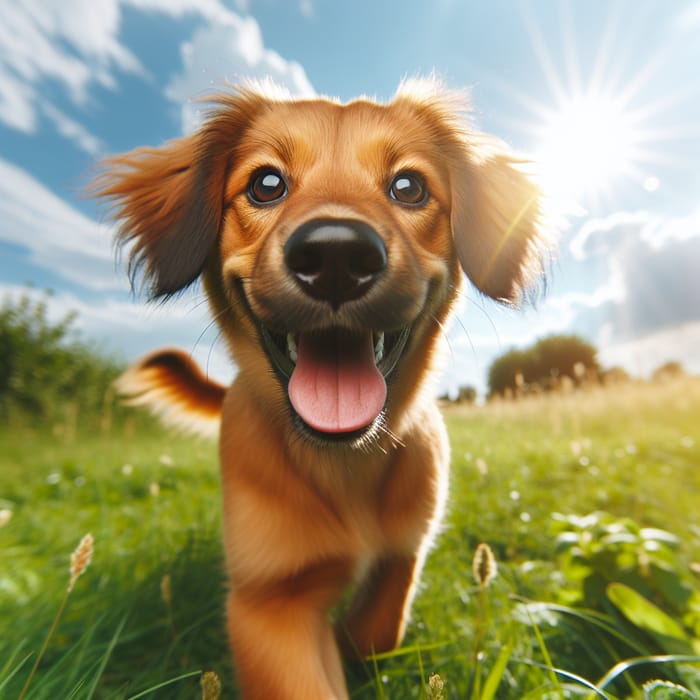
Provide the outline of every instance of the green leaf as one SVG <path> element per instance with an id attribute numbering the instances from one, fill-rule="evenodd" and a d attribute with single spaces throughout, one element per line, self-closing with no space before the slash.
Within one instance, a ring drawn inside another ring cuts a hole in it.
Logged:
<path id="1" fill-rule="evenodd" d="M 646 700 L 697 700 L 695 695 L 683 687 L 669 682 L 656 680 L 647 683 L 643 686 Z"/>
<path id="2" fill-rule="evenodd" d="M 688 645 L 690 641 L 682 626 L 674 620 L 662 610 L 645 598 L 634 589 L 622 583 L 615 582 L 608 585 L 606 591 L 607 595 L 610 600 L 630 622 L 658 636 L 681 641 Z"/>

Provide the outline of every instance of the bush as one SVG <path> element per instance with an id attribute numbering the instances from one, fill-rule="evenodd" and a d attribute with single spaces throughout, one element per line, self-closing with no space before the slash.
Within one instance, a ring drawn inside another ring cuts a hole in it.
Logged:
<path id="1" fill-rule="evenodd" d="M 75 314 L 70 313 L 56 323 L 49 320 L 47 310 L 47 297 L 37 302 L 24 295 L 16 303 L 6 298 L 0 306 L 0 421 L 6 424 L 31 423 L 65 423 L 68 418 L 74 423 L 80 418 L 96 425 L 112 410 L 112 384 L 123 368 L 122 364 L 98 352 L 81 340 L 74 328 Z"/>
<path id="2" fill-rule="evenodd" d="M 495 360 L 490 367 L 488 375 L 489 396 L 511 392 L 526 392 L 536 386 L 548 390 L 556 388 L 563 377 L 567 377 L 575 383 L 579 383 L 592 373 L 597 376 L 600 370 L 595 347 L 575 335 L 555 335 L 541 339 L 525 350 L 511 350 Z"/>

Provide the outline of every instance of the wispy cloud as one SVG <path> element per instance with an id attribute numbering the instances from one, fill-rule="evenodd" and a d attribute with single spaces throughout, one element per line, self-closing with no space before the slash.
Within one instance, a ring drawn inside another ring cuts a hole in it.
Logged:
<path id="1" fill-rule="evenodd" d="M 0 240 L 20 246 L 27 250 L 32 263 L 51 272 L 91 290 L 123 290 L 127 288 L 124 279 L 116 274 L 109 230 L 83 214 L 48 189 L 24 170 L 0 158 Z"/>
<path id="2" fill-rule="evenodd" d="M 285 59 L 276 52 L 266 47 L 258 23 L 252 17 L 242 18 L 231 12 L 219 16 L 217 20 L 197 29 L 189 41 L 182 44 L 181 51 L 183 70 L 172 78 L 166 89 L 166 97 L 182 106 L 182 127 L 185 134 L 192 131 L 201 123 L 202 111 L 199 105 L 191 100 L 224 88 L 227 83 L 239 83 L 244 80 L 271 80 L 288 90 L 291 95 L 312 96 L 315 92 L 303 68 L 299 63 Z"/>
<path id="3" fill-rule="evenodd" d="M 88 100 L 90 87 L 95 84 L 115 88 L 114 70 L 143 74 L 144 70 L 138 59 L 117 40 L 120 23 L 119 0 L 65 0 L 61 2 L 47 2 L 40 0 L 24 0 L 16 3 L 3 3 L 0 31 L 0 120 L 8 127 L 27 133 L 36 133 L 42 112 L 52 121 L 62 135 L 77 142 L 84 150 L 93 148 L 97 141 L 76 120 L 62 113 L 46 99 L 45 83 L 55 83 L 76 107 L 84 106 Z"/>
<path id="4" fill-rule="evenodd" d="M 144 12 L 157 12 L 174 18 L 197 17 L 205 22 L 181 48 L 183 70 L 173 77 L 165 92 L 167 97 L 183 106 L 183 130 L 189 131 L 197 124 L 197 113 L 190 100 L 229 81 L 251 78 L 271 78 L 297 95 L 313 95 L 313 89 L 301 64 L 286 59 L 264 45 L 259 25 L 252 17 L 241 17 L 218 0 L 69 0 L 48 3 L 43 0 L 26 0 L 20 3 L 4 3 L 0 33 L 0 121 L 10 128 L 32 134 L 38 130 L 42 114 L 52 122 L 59 133 L 92 155 L 99 151 L 99 140 L 88 132 L 75 116 L 67 114 L 46 98 L 41 87 L 47 81 L 56 83 L 77 109 L 87 104 L 92 85 L 116 90 L 119 72 L 147 76 L 147 68 L 120 40 L 122 6 L 127 5 Z M 306 13 L 312 11 L 312 4 L 306 0 L 299 7 Z"/>
<path id="5" fill-rule="evenodd" d="M 49 102 L 42 102 L 41 107 L 43 112 L 46 116 L 55 126 L 58 132 L 65 138 L 72 142 L 79 148 L 87 153 L 94 158 L 100 157 L 103 153 L 105 148 L 101 140 L 89 132 L 85 127 L 57 108 Z"/>

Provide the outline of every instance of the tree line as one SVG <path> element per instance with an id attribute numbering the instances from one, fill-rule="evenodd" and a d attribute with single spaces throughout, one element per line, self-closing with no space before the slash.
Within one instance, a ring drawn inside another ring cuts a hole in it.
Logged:
<path id="1" fill-rule="evenodd" d="M 84 341 L 75 329 L 76 313 L 69 313 L 57 322 L 48 318 L 48 294 L 38 301 L 25 296 L 17 300 L 5 299 L 0 305 L 0 425 L 48 423 L 55 426 L 80 421 L 81 426 L 104 428 L 106 423 L 123 417 L 128 411 L 120 405 L 113 391 L 113 383 L 126 365 Z M 620 368 L 601 370 L 595 347 L 576 335 L 552 335 L 539 340 L 525 349 L 512 349 L 494 360 L 488 371 L 488 398 L 522 395 L 556 390 L 566 383 L 572 386 L 593 382 L 609 377 L 614 380 L 628 379 L 626 372 Z M 678 362 L 668 362 L 656 370 L 655 379 L 684 374 Z M 453 400 L 462 403 L 473 403 L 478 396 L 474 387 L 464 386 Z"/>
<path id="2" fill-rule="evenodd" d="M 58 321 L 52 321 L 48 314 L 49 292 L 45 297 L 39 300 L 24 296 L 17 300 L 6 298 L 0 304 L 0 423 L 6 426 L 48 424 L 54 426 L 74 425 L 78 420 L 83 427 L 96 428 L 113 419 L 120 411 L 112 389 L 113 382 L 124 368 L 123 364 L 84 341 L 75 328 L 76 313 L 68 313 Z"/>

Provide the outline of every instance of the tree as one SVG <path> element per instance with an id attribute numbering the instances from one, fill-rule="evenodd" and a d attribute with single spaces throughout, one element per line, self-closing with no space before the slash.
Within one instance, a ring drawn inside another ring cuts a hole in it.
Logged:
<path id="1" fill-rule="evenodd" d="M 489 395 L 504 394 L 507 390 L 527 392 L 528 388 L 536 383 L 546 388 L 556 384 L 561 377 L 566 376 L 578 383 L 591 372 L 598 374 L 600 369 L 597 359 L 597 351 L 594 346 L 575 335 L 555 335 L 541 339 L 531 346 L 523 350 L 512 349 L 494 361 L 490 367 L 488 377 Z"/>
<path id="2" fill-rule="evenodd" d="M 489 396 L 502 394 L 508 389 L 514 390 L 519 382 L 518 377 L 522 376 L 524 381 L 530 381 L 531 360 L 527 352 L 513 349 L 496 359 L 491 365 L 489 369 L 488 376 Z"/>
<path id="3" fill-rule="evenodd" d="M 556 377 L 567 376 L 574 380 L 580 380 L 580 372 L 578 366 L 582 366 L 585 371 L 591 370 L 598 373 L 600 368 L 597 359 L 597 348 L 575 335 L 554 335 L 542 339 L 535 343 L 531 351 L 533 355 L 533 372 L 539 380 L 548 377 Z"/>
<path id="4" fill-rule="evenodd" d="M 662 381 L 685 376 L 685 371 L 681 363 L 677 361 L 669 361 L 656 368 L 652 374 L 652 379 L 655 381 Z"/>

